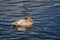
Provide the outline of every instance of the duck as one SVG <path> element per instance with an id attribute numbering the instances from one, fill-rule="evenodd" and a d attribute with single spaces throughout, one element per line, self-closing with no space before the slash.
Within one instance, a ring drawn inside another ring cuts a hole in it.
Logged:
<path id="1" fill-rule="evenodd" d="M 13 24 L 13 28 L 15 28 L 15 29 L 27 32 L 29 32 L 32 27 L 33 23 L 33 19 L 30 17 L 28 16 L 23 19 L 17 20 L 16 21 L 11 24 Z"/>

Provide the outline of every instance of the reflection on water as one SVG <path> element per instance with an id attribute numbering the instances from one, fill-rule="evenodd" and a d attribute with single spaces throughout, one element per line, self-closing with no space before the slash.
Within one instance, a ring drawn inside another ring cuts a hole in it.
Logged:
<path id="1" fill-rule="evenodd" d="M 37 0 L 33 1 L 35 0 L 29 0 L 32 2 L 30 2 L 26 5 L 28 9 L 29 10 L 25 10 L 24 11 L 23 5 L 24 6 L 22 1 L 25 1 L 23 0 L 0 0 L 0 40 L 60 40 L 60 26 L 59 28 L 60 24 L 59 26 L 60 22 L 60 18 L 59 20 L 60 16 L 60 1 L 58 0 L 45 0 L 47 1 L 43 0 L 39 0 L 35 1 Z M 20 31 L 17 30 L 12 27 L 14 25 L 10 24 L 16 20 L 23 18 L 25 18 L 25 16 L 27 14 L 31 17 L 33 18 L 34 22 L 34 24 L 32 28 L 29 33 L 27 33 Z M 27 12 L 26 13 L 26 14 L 23 13 L 23 11 Z"/>

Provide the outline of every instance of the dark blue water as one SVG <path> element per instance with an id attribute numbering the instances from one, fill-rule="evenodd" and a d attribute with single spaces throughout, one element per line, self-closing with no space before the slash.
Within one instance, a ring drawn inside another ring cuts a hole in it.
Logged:
<path id="1" fill-rule="evenodd" d="M 24 6 L 22 1 L 25 1 L 23 0 L 0 0 L 0 40 L 60 40 L 60 1 L 58 0 L 34 0 L 36 1 L 32 0 L 28 0 L 26 1 L 30 1 L 32 2 L 27 2 L 29 3 L 25 6 L 29 9 L 27 10 L 26 10 L 22 7 Z M 33 18 L 34 22 L 33 26 L 29 33 L 27 33 L 20 31 L 17 30 L 12 27 L 14 25 L 10 24 L 16 20 L 23 18 L 25 18 L 25 16 L 27 14 L 31 17 Z M 26 14 L 24 13 L 23 12 L 23 11 L 27 11 L 26 12 Z"/>

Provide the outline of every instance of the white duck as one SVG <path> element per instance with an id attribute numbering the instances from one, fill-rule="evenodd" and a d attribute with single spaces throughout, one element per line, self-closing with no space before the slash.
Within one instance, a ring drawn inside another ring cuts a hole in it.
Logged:
<path id="1" fill-rule="evenodd" d="M 29 32 L 29 31 L 31 28 L 33 24 L 33 22 L 32 18 L 27 16 L 25 19 L 21 19 L 16 21 L 12 23 L 14 26 L 12 26 L 18 30 Z"/>

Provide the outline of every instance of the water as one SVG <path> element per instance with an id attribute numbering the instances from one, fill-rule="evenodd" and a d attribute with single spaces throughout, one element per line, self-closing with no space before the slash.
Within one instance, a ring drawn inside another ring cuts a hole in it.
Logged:
<path id="1" fill-rule="evenodd" d="M 28 9 L 27 11 L 26 9 L 26 14 L 25 13 L 22 12 L 25 11 L 23 7 L 24 6 L 22 1 L 25 1 L 23 0 L 0 0 L 0 40 L 60 40 L 60 1 L 58 0 L 36 0 L 38 1 L 34 0 L 28 0 L 26 1 L 30 1 L 32 2 L 28 2 L 30 3 L 26 5 Z M 10 24 L 16 20 L 23 18 L 25 18 L 26 15 L 27 14 L 33 18 L 34 22 L 33 26 L 29 33 L 27 33 L 20 31 L 17 30 L 12 27 L 14 25 Z"/>

